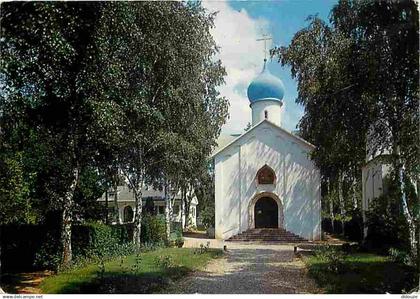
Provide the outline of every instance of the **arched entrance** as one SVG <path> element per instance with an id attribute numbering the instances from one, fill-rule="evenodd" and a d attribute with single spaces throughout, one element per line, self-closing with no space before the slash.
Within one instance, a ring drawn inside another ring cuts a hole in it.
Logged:
<path id="1" fill-rule="evenodd" d="M 275 194 L 271 192 L 262 192 L 255 195 L 250 201 L 248 207 L 248 229 L 268 227 L 277 228 L 282 228 L 284 219 L 283 210 L 283 205 L 279 197 Z"/>
<path id="2" fill-rule="evenodd" d="M 259 198 L 255 204 L 254 210 L 255 220 L 255 228 L 279 228 L 278 221 L 278 206 L 275 200 L 270 197 L 263 197 Z"/>

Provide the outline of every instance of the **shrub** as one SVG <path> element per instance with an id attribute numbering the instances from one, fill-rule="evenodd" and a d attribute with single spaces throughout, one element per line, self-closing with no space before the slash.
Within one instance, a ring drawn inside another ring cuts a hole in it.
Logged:
<path id="1" fill-rule="evenodd" d="M 195 249 L 194 248 L 193 254 L 202 254 L 206 253 L 209 249 L 210 245 L 210 242 L 207 242 L 205 246 L 203 243 L 200 243 L 200 247 Z"/>
<path id="2" fill-rule="evenodd" d="M 113 232 L 113 235 L 117 237 L 121 243 L 127 243 L 132 242 L 133 236 L 133 232 L 134 228 L 133 223 L 126 223 L 122 224 L 115 224 L 110 226 Z"/>
<path id="3" fill-rule="evenodd" d="M 155 265 L 160 268 L 164 269 L 168 269 L 176 267 L 174 261 L 172 257 L 168 255 L 163 255 L 161 256 L 157 256 L 154 260 Z"/>
<path id="4" fill-rule="evenodd" d="M 182 234 L 182 229 L 181 225 L 176 225 L 180 223 L 173 223 L 172 227 L 171 225 L 172 231 L 170 237 L 168 241 L 168 245 L 171 246 L 182 247 L 184 243 L 184 240 Z"/>
<path id="5" fill-rule="evenodd" d="M 407 252 L 403 250 L 400 250 L 396 248 L 390 248 L 388 252 L 390 259 L 395 262 L 407 265 L 408 266 L 415 266 L 415 263 L 411 257 L 411 255 Z"/>
<path id="6" fill-rule="evenodd" d="M 73 252 L 75 256 L 80 255 L 90 257 L 106 257 L 115 255 L 119 245 L 120 241 L 110 226 L 100 223 L 93 223 L 89 223 L 81 225 L 73 226 L 72 235 L 72 242 Z"/>
<path id="7" fill-rule="evenodd" d="M 330 271 L 336 273 L 342 273 L 344 269 L 344 254 L 339 248 L 331 246 L 323 246 L 318 248 L 315 252 L 316 257 L 323 261 L 328 265 L 327 268 Z"/>
<path id="8" fill-rule="evenodd" d="M 386 195 L 384 195 L 372 201 L 369 209 L 367 213 L 366 212 L 367 218 L 368 231 L 365 245 L 370 249 L 376 249 L 381 251 L 386 254 L 390 248 L 396 248 L 404 250 L 408 250 L 409 248 L 408 239 L 409 241 L 407 223 L 401 212 L 401 205 L 397 195 L 395 192 L 391 192 Z"/>
<path id="9" fill-rule="evenodd" d="M 147 212 L 142 218 L 141 233 L 141 241 L 143 244 L 158 243 L 162 243 L 166 241 L 166 228 L 165 219 L 161 216 L 154 216 Z"/>
<path id="10" fill-rule="evenodd" d="M 43 243 L 40 249 L 36 251 L 35 255 L 34 264 L 35 268 L 44 269 L 48 269 L 52 270 L 57 271 L 61 261 L 61 251 L 60 247 L 59 238 L 54 238 L 54 236 L 51 232 L 46 234 L 46 238 Z"/>

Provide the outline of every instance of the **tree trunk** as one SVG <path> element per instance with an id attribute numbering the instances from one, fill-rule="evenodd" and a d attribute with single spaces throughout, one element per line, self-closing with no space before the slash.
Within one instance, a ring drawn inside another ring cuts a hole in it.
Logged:
<path id="1" fill-rule="evenodd" d="M 133 239 L 133 243 L 138 247 L 136 248 L 140 248 L 141 242 L 141 230 L 142 210 L 142 186 L 136 190 L 132 190 L 134 191 L 135 201 L 135 207 L 136 205 L 135 211 L 134 220 Z"/>
<path id="2" fill-rule="evenodd" d="M 359 205 L 358 202 L 356 194 L 356 185 L 357 181 L 356 178 L 353 178 L 352 187 L 352 196 L 354 209 L 357 209 Z"/>
<path id="3" fill-rule="evenodd" d="M 114 215 L 117 224 L 121 224 L 121 220 L 119 211 L 118 200 L 118 183 L 115 183 L 114 186 Z"/>
<path id="4" fill-rule="evenodd" d="M 109 222 L 108 211 L 108 189 L 106 189 L 105 194 L 105 205 L 106 209 L 105 218 L 105 222 L 108 226 Z"/>
<path id="5" fill-rule="evenodd" d="M 184 231 L 186 223 L 185 212 L 185 190 L 182 186 L 181 188 L 181 222 L 182 230 Z"/>
<path id="6" fill-rule="evenodd" d="M 408 224 L 409 234 L 410 247 L 412 256 L 418 259 L 417 250 L 417 246 L 416 225 L 415 220 L 411 214 L 408 205 L 407 200 L 407 196 L 405 190 L 405 185 L 404 181 L 405 169 L 404 165 L 401 160 L 400 151 L 399 145 L 397 146 L 395 152 L 396 152 L 397 164 L 396 162 L 397 169 L 396 173 L 400 191 L 400 198 L 402 205 L 403 209 L 403 213 L 406 219 Z"/>
<path id="7" fill-rule="evenodd" d="M 187 187 L 185 197 L 185 205 L 186 223 L 186 228 L 189 228 L 191 225 L 190 209 L 192 198 L 192 189 L 191 187 Z M 187 189 L 189 188 L 190 190 Z"/>
<path id="8" fill-rule="evenodd" d="M 168 182 L 165 178 L 164 187 L 164 192 L 165 208 L 165 212 L 166 232 L 166 237 L 169 242 L 171 230 L 171 217 L 172 205 L 169 194 L 169 189 Z"/>
<path id="9" fill-rule="evenodd" d="M 330 194 L 330 181 L 328 178 L 327 185 L 327 193 L 329 196 L 329 209 L 331 225 L 331 233 L 334 234 L 335 232 L 334 225 L 334 221 L 335 217 L 334 212 L 333 198 Z"/>
<path id="10" fill-rule="evenodd" d="M 62 220 L 61 227 L 61 236 L 62 254 L 61 267 L 67 267 L 71 263 L 72 259 L 71 235 L 72 223 L 72 211 L 73 207 L 74 195 L 75 190 L 78 183 L 79 175 L 79 169 L 74 170 L 74 176 L 73 181 L 69 189 L 66 193 L 63 204 Z"/>
<path id="11" fill-rule="evenodd" d="M 342 186 L 343 180 L 343 176 L 341 172 L 339 172 L 338 183 L 338 194 L 340 206 L 341 221 L 342 233 L 343 237 L 345 234 L 345 223 L 344 219 L 345 215 L 345 206 L 344 202 Z"/>

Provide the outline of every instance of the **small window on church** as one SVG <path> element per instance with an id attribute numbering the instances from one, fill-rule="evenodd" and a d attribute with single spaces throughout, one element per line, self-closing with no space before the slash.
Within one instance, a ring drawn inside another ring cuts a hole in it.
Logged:
<path id="1" fill-rule="evenodd" d="M 274 184 L 274 183 L 276 179 L 274 171 L 269 167 L 270 166 L 265 165 L 258 171 L 257 176 L 257 180 L 258 184 Z"/>
<path id="2" fill-rule="evenodd" d="M 268 119 L 268 111 L 266 110 L 264 111 L 265 115 L 265 119 Z"/>

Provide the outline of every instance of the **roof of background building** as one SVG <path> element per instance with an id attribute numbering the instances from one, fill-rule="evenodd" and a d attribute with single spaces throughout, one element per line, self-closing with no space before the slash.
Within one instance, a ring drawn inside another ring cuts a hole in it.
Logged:
<path id="1" fill-rule="evenodd" d="M 146 188 L 144 188 L 142 192 L 142 200 L 145 201 L 148 199 L 152 199 L 154 201 L 163 201 L 164 199 L 164 194 L 163 190 L 156 190 L 150 187 Z M 119 186 L 117 187 L 118 193 L 118 201 L 121 202 L 131 201 L 135 201 L 134 196 L 134 194 L 131 189 L 127 186 Z M 108 194 L 108 201 L 113 201 L 113 197 L 114 195 L 113 191 L 109 191 Z M 105 191 L 104 194 L 97 200 L 100 201 L 106 201 L 105 196 L 106 198 Z M 180 193 L 179 193 L 175 195 L 175 200 L 180 200 L 181 198 Z M 194 198 L 192 202 L 193 204 L 197 204 L 197 200 L 194 196 Z"/>

